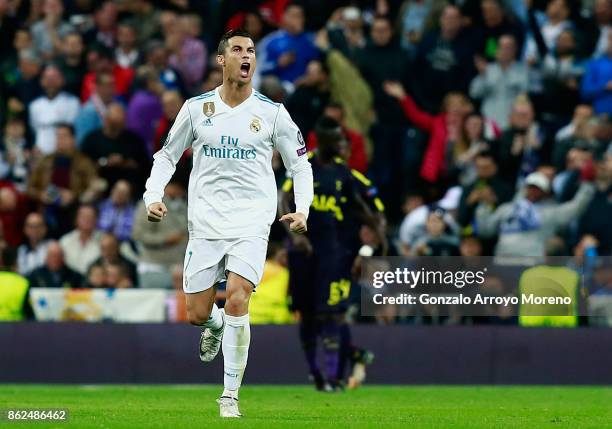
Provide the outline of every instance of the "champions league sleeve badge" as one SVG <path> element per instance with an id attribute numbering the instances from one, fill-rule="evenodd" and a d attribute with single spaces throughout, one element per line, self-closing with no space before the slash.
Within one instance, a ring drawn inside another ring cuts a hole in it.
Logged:
<path id="1" fill-rule="evenodd" d="M 301 147 L 296 151 L 298 156 L 301 156 L 307 153 L 307 150 L 303 136 L 300 130 L 298 130 L 297 133 L 297 140 L 299 144 Z"/>

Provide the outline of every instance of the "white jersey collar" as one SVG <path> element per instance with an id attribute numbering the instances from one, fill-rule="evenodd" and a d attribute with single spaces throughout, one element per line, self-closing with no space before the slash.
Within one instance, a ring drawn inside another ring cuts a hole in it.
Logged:
<path id="1" fill-rule="evenodd" d="M 250 96 L 241 103 L 235 107 L 231 107 L 224 102 L 221 97 L 220 92 L 220 86 L 215 88 L 215 97 L 219 103 L 220 107 L 225 111 L 233 113 L 243 109 L 247 105 L 248 105 L 252 98 L 256 90 L 252 89 Z"/>

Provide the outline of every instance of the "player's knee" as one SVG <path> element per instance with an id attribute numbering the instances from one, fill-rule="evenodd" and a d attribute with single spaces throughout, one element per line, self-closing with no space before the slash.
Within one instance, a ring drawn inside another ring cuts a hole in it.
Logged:
<path id="1" fill-rule="evenodd" d="M 225 306 L 225 310 L 227 314 L 238 316 L 246 314 L 248 311 L 249 295 L 240 291 L 237 291 L 227 296 Z"/>
<path id="2" fill-rule="evenodd" d="M 210 315 L 210 311 L 206 309 L 188 308 L 187 311 L 187 318 L 189 322 L 193 325 L 200 326 L 205 323 L 209 319 Z"/>
<path id="3" fill-rule="evenodd" d="M 241 316 L 247 314 L 250 297 L 254 286 L 247 280 L 237 275 L 235 275 L 232 272 L 228 278 L 227 295 L 225 305 L 225 310 L 226 314 L 234 316 Z"/>

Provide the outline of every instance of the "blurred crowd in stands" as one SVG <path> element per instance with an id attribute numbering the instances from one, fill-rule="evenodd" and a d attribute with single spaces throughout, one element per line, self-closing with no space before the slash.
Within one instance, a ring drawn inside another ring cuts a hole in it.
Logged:
<path id="1" fill-rule="evenodd" d="M 221 85 L 222 73 L 214 58 L 220 34 L 231 28 L 243 27 L 251 33 L 258 49 L 255 87 L 274 101 L 284 103 L 312 149 L 316 147 L 315 124 L 324 115 L 341 123 L 348 143 L 347 165 L 371 178 L 386 208 L 389 254 L 416 255 L 544 255 L 547 241 L 560 238 L 564 254 L 611 254 L 612 248 L 612 71 L 612 0 L 243 0 L 0 0 L 0 241 L 3 269 L 27 278 L 30 287 L 178 287 L 187 238 L 186 193 L 191 154 L 186 152 L 165 194 L 169 214 L 162 223 L 148 223 L 141 197 L 152 162 L 184 100 Z M 275 274 L 282 266 L 283 252 L 275 247 L 269 260 Z M 285 231 L 276 225 L 270 241 L 283 242 Z M 285 176 L 278 156 L 273 164 L 280 185 Z M 364 245 L 383 247 L 363 234 Z"/>

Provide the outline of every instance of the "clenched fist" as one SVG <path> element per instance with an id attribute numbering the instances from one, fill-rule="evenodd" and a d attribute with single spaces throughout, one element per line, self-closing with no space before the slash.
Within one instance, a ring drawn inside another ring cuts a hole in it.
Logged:
<path id="1" fill-rule="evenodd" d="M 158 203 L 153 203 L 148 206 L 147 211 L 147 216 L 149 221 L 154 222 L 160 222 L 166 215 L 168 210 L 163 202 L 156 202 Z"/>
<path id="2" fill-rule="evenodd" d="M 288 222 L 290 230 L 295 233 L 302 234 L 306 232 L 307 230 L 306 216 L 303 213 L 297 212 L 295 213 L 290 213 L 283 215 L 280 219 L 281 222 Z"/>

